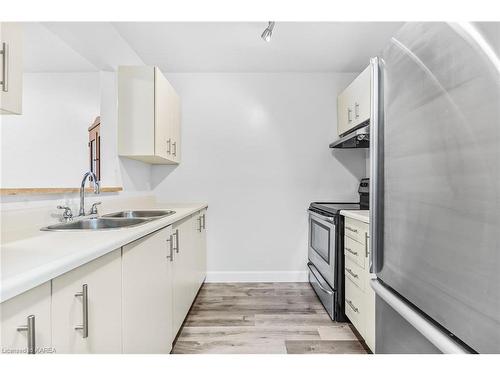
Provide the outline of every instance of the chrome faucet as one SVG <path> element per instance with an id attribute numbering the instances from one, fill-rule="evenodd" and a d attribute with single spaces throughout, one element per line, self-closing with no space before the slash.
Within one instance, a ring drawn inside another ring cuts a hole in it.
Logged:
<path id="1" fill-rule="evenodd" d="M 80 203 L 79 216 L 85 216 L 85 207 L 84 203 L 85 193 L 85 185 L 87 178 L 91 177 L 93 182 L 94 193 L 99 195 L 100 191 L 99 183 L 97 180 L 96 175 L 91 171 L 89 171 L 84 174 L 81 184 L 80 191 Z"/>

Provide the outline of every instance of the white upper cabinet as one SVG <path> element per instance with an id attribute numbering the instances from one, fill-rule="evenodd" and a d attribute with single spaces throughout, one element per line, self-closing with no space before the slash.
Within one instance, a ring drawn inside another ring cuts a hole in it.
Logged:
<path id="1" fill-rule="evenodd" d="M 0 114 L 22 114 L 22 98 L 23 56 L 23 32 L 21 24 L 4 22 L 0 24 Z"/>
<path id="2" fill-rule="evenodd" d="M 66 273 L 52 280 L 52 343 L 57 353 L 121 353 L 122 348 L 121 329 L 122 316 L 121 309 L 121 249 L 118 249 Z"/>
<path id="3" fill-rule="evenodd" d="M 123 66 L 118 68 L 118 152 L 120 156 L 126 157 L 154 164 L 178 164 L 180 160 L 181 147 L 180 136 L 180 98 L 168 81 L 157 67 L 139 66 Z"/>
<path id="4" fill-rule="evenodd" d="M 338 96 L 337 103 L 337 121 L 338 135 L 342 135 L 358 127 L 370 119 L 371 93 L 371 74 L 370 67 L 368 67 Z"/>

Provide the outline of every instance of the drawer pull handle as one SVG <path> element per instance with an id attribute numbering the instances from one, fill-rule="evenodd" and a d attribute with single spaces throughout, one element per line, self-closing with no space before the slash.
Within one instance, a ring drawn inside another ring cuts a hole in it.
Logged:
<path id="1" fill-rule="evenodd" d="M 199 223 L 198 231 L 201 232 L 202 232 L 203 226 L 202 222 L 203 218 L 202 216 L 199 216 L 197 219 Z"/>
<path id="2" fill-rule="evenodd" d="M 354 273 L 351 269 L 346 267 L 346 271 L 352 276 L 355 278 L 358 278 L 358 275 Z"/>
<path id="3" fill-rule="evenodd" d="M 358 230 L 347 226 L 345 228 L 350 231 L 354 233 L 358 233 Z"/>
<path id="4" fill-rule="evenodd" d="M 1 48 L 0 53 L 2 56 L 3 63 L 2 65 L 3 69 L 2 74 L 2 81 L 0 81 L 0 85 L 2 86 L 2 91 L 4 92 L 8 92 L 9 74 L 9 47 L 8 43 L 4 42 L 2 44 L 2 50 Z"/>
<path id="5" fill-rule="evenodd" d="M 22 326 L 17 327 L 17 331 L 20 332 L 27 332 L 27 346 L 28 354 L 35 354 L 36 350 L 35 341 L 35 316 L 30 314 L 27 318 L 27 324 Z"/>
<path id="6" fill-rule="evenodd" d="M 179 253 L 179 229 L 176 229 L 174 233 L 172 234 L 173 238 L 175 235 L 176 242 L 175 240 L 175 245 L 174 250 L 177 252 L 175 253 Z"/>
<path id="7" fill-rule="evenodd" d="M 368 232 L 365 232 L 365 257 L 368 258 L 369 252 L 368 247 L 369 249 L 369 237 Z"/>
<path id="8" fill-rule="evenodd" d="M 317 282 L 318 287 L 325 293 L 329 295 L 333 295 L 332 291 L 328 290 L 328 289 L 321 285 L 320 279 L 316 273 L 315 269 L 317 268 L 311 263 L 309 261 L 308 264 L 307 264 L 311 272 L 315 278 Z"/>
<path id="9" fill-rule="evenodd" d="M 88 285 L 83 283 L 82 288 L 82 292 L 75 293 L 75 297 L 82 297 L 82 325 L 75 326 L 75 330 L 81 330 L 82 332 L 82 337 L 87 339 L 88 335 L 88 330 L 89 326 L 88 319 Z"/>
<path id="10" fill-rule="evenodd" d="M 166 257 L 171 261 L 169 262 L 173 262 L 173 235 L 170 235 L 168 239 L 166 240 L 169 244 L 169 246 L 170 254 Z"/>
<path id="11" fill-rule="evenodd" d="M 345 247 L 346 250 L 355 256 L 359 255 L 357 254 L 359 253 L 352 250 L 349 248 Z"/>
<path id="12" fill-rule="evenodd" d="M 350 307 L 351 307 L 354 312 L 358 313 L 359 311 L 359 309 L 355 307 L 351 300 L 347 299 L 346 300 L 346 301 Z"/>

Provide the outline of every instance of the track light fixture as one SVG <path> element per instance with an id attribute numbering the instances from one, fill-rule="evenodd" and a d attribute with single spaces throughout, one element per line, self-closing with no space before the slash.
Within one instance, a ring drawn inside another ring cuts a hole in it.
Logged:
<path id="1" fill-rule="evenodd" d="M 261 36 L 262 39 L 267 42 L 270 42 L 275 24 L 275 22 L 269 21 L 268 24 L 268 26 L 264 31 Z"/>

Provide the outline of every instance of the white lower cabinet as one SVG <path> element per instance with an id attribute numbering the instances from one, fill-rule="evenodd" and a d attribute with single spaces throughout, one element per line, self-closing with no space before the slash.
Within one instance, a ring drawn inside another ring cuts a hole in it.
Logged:
<path id="1" fill-rule="evenodd" d="M 375 276 L 369 272 L 369 257 L 370 253 L 369 242 L 369 225 L 361 221 L 350 218 L 345 218 L 345 235 L 344 239 L 345 261 L 345 312 L 351 322 L 362 336 L 370 349 L 375 353 L 375 294 L 370 285 L 370 280 Z"/>
<path id="2" fill-rule="evenodd" d="M 27 353 L 49 353 L 53 352 L 52 348 L 51 331 L 51 283 L 47 282 L 41 285 L 4 302 L 0 305 L 1 337 L 1 350 L 2 354 Z"/>
<path id="3" fill-rule="evenodd" d="M 172 322 L 172 269 L 171 252 L 172 230 L 169 226 L 123 247 L 122 269 L 123 281 L 123 299 L 122 303 L 123 325 L 123 353 L 170 353 L 173 339 Z"/>
<path id="4" fill-rule="evenodd" d="M 120 353 L 122 349 L 121 324 L 121 249 L 118 249 L 56 278 L 52 280 L 52 343 L 57 353 Z"/>
<path id="5" fill-rule="evenodd" d="M 174 224 L 173 229 L 173 237 L 174 253 L 172 285 L 173 287 L 173 333 L 177 334 L 206 276 L 206 210 L 202 210 Z"/>
<path id="6" fill-rule="evenodd" d="M 73 353 L 170 353 L 173 342 L 206 276 L 206 210 L 203 209 L 169 226 L 159 230 L 85 264 L 22 294 L 0 303 L 1 345 L 2 352 Z"/>
<path id="7" fill-rule="evenodd" d="M 207 262 L 206 241 L 206 230 L 207 210 L 203 208 L 198 214 L 197 224 L 198 224 L 197 230 L 196 243 L 196 260 L 197 268 L 196 266 L 197 274 L 197 291 L 203 283 L 206 277 Z"/>
<path id="8" fill-rule="evenodd" d="M 177 333 L 181 326 L 189 310 L 195 296 L 195 287 L 196 271 L 194 267 L 195 263 L 195 239 L 193 235 L 195 234 L 195 220 L 192 215 L 174 224 L 173 229 L 174 258 L 173 265 L 172 283 L 173 289 L 173 318 L 172 322 L 173 332 Z"/>

